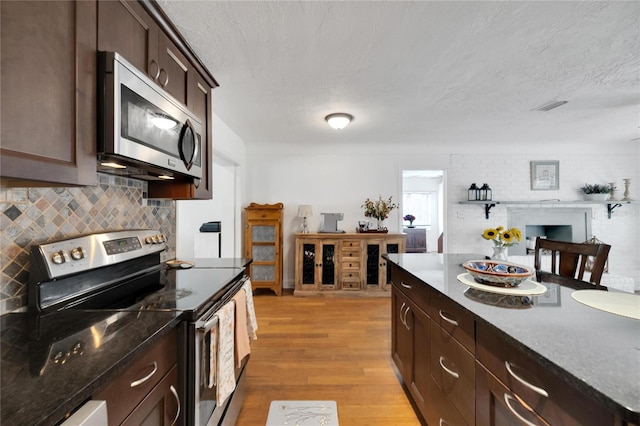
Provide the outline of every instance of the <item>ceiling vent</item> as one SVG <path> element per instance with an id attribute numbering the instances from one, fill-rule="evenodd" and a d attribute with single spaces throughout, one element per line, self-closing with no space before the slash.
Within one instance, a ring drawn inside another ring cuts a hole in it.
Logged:
<path id="1" fill-rule="evenodd" d="M 543 112 L 549 111 L 556 108 L 568 103 L 568 101 L 553 101 L 536 108 L 535 107 L 535 111 L 545 111 Z"/>

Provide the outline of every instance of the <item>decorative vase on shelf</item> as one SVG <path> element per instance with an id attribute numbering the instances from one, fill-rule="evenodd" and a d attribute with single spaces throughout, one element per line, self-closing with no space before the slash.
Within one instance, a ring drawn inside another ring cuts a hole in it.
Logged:
<path id="1" fill-rule="evenodd" d="M 384 224 L 384 219 L 377 219 L 377 230 L 380 231 L 384 230 L 385 229 Z"/>
<path id="2" fill-rule="evenodd" d="M 410 225 L 409 223 L 408 228 L 415 228 L 415 226 L 414 226 L 412 221 L 410 221 Z"/>
<path id="3" fill-rule="evenodd" d="M 494 246 L 493 249 L 493 253 L 491 257 L 492 260 L 508 261 L 506 252 L 507 248 L 507 247 L 503 246 Z"/>

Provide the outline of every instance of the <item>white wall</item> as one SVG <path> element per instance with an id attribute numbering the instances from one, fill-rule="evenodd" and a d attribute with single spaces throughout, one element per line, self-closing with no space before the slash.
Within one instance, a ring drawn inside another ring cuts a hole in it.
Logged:
<path id="1" fill-rule="evenodd" d="M 194 250 L 196 239 L 200 239 L 198 246 L 207 248 L 206 240 L 218 237 L 213 234 L 200 234 L 199 229 L 202 223 L 209 221 L 222 221 L 222 257 L 242 257 L 242 209 L 244 205 L 245 189 L 245 161 L 246 155 L 244 142 L 222 121 L 214 113 L 213 120 L 213 200 L 176 201 L 176 212 L 177 224 L 176 229 L 177 241 L 176 258 L 202 257 L 210 255 L 209 251 Z M 213 243 L 217 244 L 217 239 Z"/>
<path id="2" fill-rule="evenodd" d="M 483 207 L 474 205 L 459 205 L 457 201 L 466 199 L 467 189 L 472 182 L 481 183 L 487 182 L 493 190 L 493 200 L 522 200 L 531 201 L 555 199 L 566 201 L 581 200 L 582 196 L 579 187 L 586 183 L 602 183 L 615 182 L 617 187 L 616 198 L 621 199 L 624 191 L 623 178 L 632 178 L 631 199 L 640 200 L 640 156 L 637 146 L 627 153 L 610 153 L 605 152 L 548 154 L 534 153 L 526 155 L 515 152 L 503 152 L 498 155 L 490 154 L 472 155 L 452 155 L 448 178 L 449 193 L 447 239 L 449 252 L 477 252 L 491 255 L 491 243 L 481 238 L 480 234 L 487 227 L 507 226 L 507 207 L 527 208 L 549 206 L 544 204 L 498 205 L 491 210 L 490 219 L 485 220 Z M 612 246 L 609 256 L 609 273 L 633 277 L 636 285 L 640 284 L 640 266 L 637 259 L 640 248 L 640 203 L 620 206 L 612 214 L 612 218 L 608 220 L 606 204 L 562 204 L 555 207 L 586 207 L 592 209 L 592 235 Z M 560 173 L 559 190 L 530 190 L 530 160 L 558 160 Z"/>
<path id="3" fill-rule="evenodd" d="M 358 220 L 363 219 L 361 204 L 367 197 L 392 196 L 398 202 L 401 191 L 401 169 L 445 169 L 445 252 L 477 252 L 490 254 L 490 244 L 479 236 L 488 225 L 506 224 L 506 207 L 498 206 L 492 210 L 491 220 L 485 220 L 482 207 L 457 204 L 467 198 L 466 190 L 471 182 L 490 184 L 494 191 L 494 199 L 541 199 L 556 198 L 574 200 L 579 198 L 578 187 L 586 182 L 618 182 L 622 188 L 622 178 L 632 178 L 632 197 L 640 200 L 640 150 L 637 143 L 622 143 L 614 149 L 589 148 L 585 143 L 577 143 L 573 146 L 556 146 L 550 142 L 538 146 L 512 148 L 510 153 L 492 146 L 475 147 L 471 144 L 460 149 L 429 143 L 411 150 L 402 149 L 396 144 L 374 149 L 358 147 L 345 143 L 341 149 L 332 149 L 330 154 L 322 147 L 304 151 L 293 147 L 287 151 L 252 146 L 247 155 L 247 202 L 269 203 L 284 202 L 284 287 L 291 288 L 294 283 L 294 232 L 300 231 L 301 219 L 295 218 L 299 204 L 312 204 L 314 215 L 309 221 L 311 231 L 318 230 L 320 212 L 344 212 L 344 221 L 339 223 L 342 229 L 353 230 Z M 640 283 L 637 255 L 640 251 L 640 204 L 619 207 L 611 220 L 606 219 L 606 207 L 594 207 L 593 234 L 612 245 L 610 272 L 630 276 Z M 529 186 L 529 160 L 560 160 L 560 191 L 530 191 Z M 391 232 L 399 232 L 402 222 L 395 209 L 386 223 Z"/>

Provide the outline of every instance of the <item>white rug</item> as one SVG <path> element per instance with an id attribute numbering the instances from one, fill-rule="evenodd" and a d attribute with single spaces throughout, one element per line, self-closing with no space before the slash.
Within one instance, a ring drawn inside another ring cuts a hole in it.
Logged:
<path id="1" fill-rule="evenodd" d="M 332 426 L 339 426 L 338 420 L 337 405 L 335 401 L 280 400 L 282 401 L 272 401 L 270 405 L 266 426 L 305 426 L 309 425 Z"/>

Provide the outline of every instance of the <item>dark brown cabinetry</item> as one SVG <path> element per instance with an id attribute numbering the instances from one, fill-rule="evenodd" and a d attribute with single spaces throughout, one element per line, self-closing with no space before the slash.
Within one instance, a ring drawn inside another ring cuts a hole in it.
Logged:
<path id="1" fill-rule="evenodd" d="M 89 1 L 26 1 L 4 1 L 0 3 L 1 51 L 1 89 L 2 94 L 0 168 L 4 183 L 21 185 L 39 182 L 66 185 L 96 185 L 96 110 L 96 3 Z"/>
<path id="2" fill-rule="evenodd" d="M 153 18 L 138 1 L 98 1 L 98 50 L 103 51 L 114 51 L 120 54 L 140 70 L 146 72 L 149 77 L 183 104 L 187 105 L 188 90 L 191 78 L 190 74 L 196 71 L 185 56 L 163 31 Z"/>
<path id="3" fill-rule="evenodd" d="M 517 342 L 512 342 L 493 327 L 451 299 L 391 262 L 392 280 L 392 359 L 416 408 L 428 425 L 470 425 L 495 426 L 524 424 L 537 425 L 627 425 L 589 395 L 579 391 L 561 375 L 554 373 L 541 361 L 524 352 Z"/>
<path id="4" fill-rule="evenodd" d="M 133 425 L 145 424 L 164 425 L 175 424 L 175 420 L 180 414 L 181 408 L 178 393 L 177 354 L 177 331 L 174 330 L 158 342 L 149 350 L 137 359 L 119 376 L 110 383 L 105 389 L 94 395 L 93 399 L 107 401 L 107 405 L 109 426 L 122 424 Z"/>
<path id="5" fill-rule="evenodd" d="M 608 425 L 615 424 L 613 414 L 586 395 L 576 391 L 573 387 L 551 372 L 538 361 L 525 354 L 501 337 L 486 324 L 477 322 L 477 358 L 478 374 L 476 386 L 476 424 L 497 425 L 509 425 L 523 419 L 535 425 Z"/>
<path id="6" fill-rule="evenodd" d="M 118 1 L 98 1 L 98 49 L 102 51 L 113 51 L 119 53 L 180 102 L 187 106 L 203 122 L 202 158 L 205 163 L 202 179 L 195 179 L 191 182 L 161 182 L 149 181 L 148 186 L 148 194 L 150 198 L 195 199 L 211 199 L 213 182 L 212 169 L 212 111 L 211 90 L 218 85 L 211 77 L 200 72 L 203 68 L 197 64 L 195 57 L 190 57 L 181 46 L 186 45 L 154 3 L 118 0 Z"/>
<path id="7" fill-rule="evenodd" d="M 394 271 L 392 291 L 392 358 L 414 402 L 423 418 L 427 418 L 430 393 L 429 361 L 430 357 L 430 334 L 431 320 L 423 308 L 421 302 L 429 299 L 429 293 L 425 285 L 415 286 L 412 278 L 404 274 Z"/>

